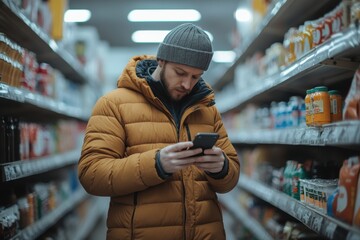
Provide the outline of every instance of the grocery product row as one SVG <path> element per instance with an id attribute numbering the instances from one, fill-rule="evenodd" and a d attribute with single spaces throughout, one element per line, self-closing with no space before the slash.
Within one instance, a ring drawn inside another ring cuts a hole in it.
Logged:
<path id="1" fill-rule="evenodd" d="M 39 61 L 48 63 L 53 67 L 60 70 L 68 79 L 75 81 L 84 83 L 90 80 L 79 61 L 68 50 L 59 40 L 63 39 L 66 26 L 64 26 L 63 16 L 65 9 L 65 5 L 66 1 L 50 1 L 46 2 L 40 1 L 22 1 L 2 0 L 0 3 L 1 14 L 6 17 L 2 18 L 0 24 L 1 28 L 9 38 L 13 40 L 23 47 L 36 54 Z M 49 16 L 45 20 L 43 16 Z M 41 27 L 45 25 L 50 27 Z M 38 14 L 42 12 L 45 14 Z"/>
<path id="2" fill-rule="evenodd" d="M 262 200 L 254 196 L 243 190 L 239 189 L 238 191 L 226 195 L 220 196 L 220 200 L 227 210 L 233 212 L 234 218 L 239 220 L 236 223 L 237 235 L 237 239 L 268 239 L 270 240 L 275 239 L 279 240 L 284 239 L 327 239 L 320 236 L 315 232 L 305 226 L 294 218 Z"/>
<path id="3" fill-rule="evenodd" d="M 70 168 L 64 176 L 55 178 L 40 182 L 34 182 L 30 181 L 15 188 L 4 186 L 2 188 L 2 195 L 0 205 L 1 239 L 10 239 L 17 236 L 21 239 L 34 239 L 41 234 L 48 228 L 55 223 L 68 211 L 75 205 L 85 199 L 87 195 L 79 185 L 75 168 Z"/>
<path id="4" fill-rule="evenodd" d="M 256 147 L 252 149 L 242 148 L 239 153 L 242 169 L 238 186 L 239 190 L 227 196 L 219 196 L 223 205 L 230 205 L 230 209 L 238 209 L 231 211 L 239 214 L 238 219 L 242 222 L 244 212 L 249 211 L 248 215 L 252 215 L 251 206 L 243 205 L 235 195 L 242 196 L 244 191 L 253 196 L 256 201 L 261 200 L 266 202 L 259 206 L 270 204 L 275 207 L 275 211 L 281 210 L 283 215 L 289 214 L 299 224 L 304 225 L 317 234 L 318 239 L 357 239 L 360 235 L 360 229 L 358 225 L 359 217 L 359 171 L 360 163 L 358 155 L 351 155 L 346 158 L 338 152 L 331 153 L 329 150 L 326 156 L 314 150 L 288 149 L 273 147 Z M 267 228 L 268 223 L 264 222 L 265 217 L 258 217 L 258 227 L 263 229 L 264 236 L 268 233 L 276 239 L 290 239 L 273 235 L 272 228 Z M 259 236 L 259 231 L 255 229 L 257 239 L 266 239 Z M 290 160 L 285 160 L 291 156 L 296 158 Z"/>
<path id="5" fill-rule="evenodd" d="M 275 0 L 267 7 L 265 12 L 261 13 L 261 17 L 256 19 L 252 22 L 251 27 L 245 24 L 238 23 L 238 29 L 243 39 L 237 48 L 238 56 L 231 66 L 224 71 L 220 76 L 214 79 L 212 85 L 216 90 L 220 90 L 224 87 L 231 85 L 238 78 L 233 72 L 246 64 L 250 64 L 248 70 L 244 67 L 241 71 L 250 71 L 251 75 L 247 75 L 247 79 L 257 80 L 256 76 L 263 78 L 267 71 L 264 67 L 264 63 L 269 63 L 270 73 L 275 63 L 282 62 L 285 66 L 285 56 L 290 56 L 284 46 L 289 46 L 288 36 L 287 32 L 293 32 L 306 22 L 307 24 L 311 23 L 315 29 L 309 34 L 302 34 L 294 40 L 302 40 L 293 42 L 302 44 L 296 44 L 298 50 L 303 49 L 305 38 L 313 40 L 312 36 L 321 33 L 319 37 L 323 40 L 318 43 L 325 42 L 329 42 L 325 45 L 331 44 L 328 38 L 332 35 L 329 29 L 336 28 L 334 32 L 345 31 L 357 21 L 356 15 L 352 16 L 351 13 L 357 13 L 358 9 L 356 1 L 341 1 L 335 0 L 312 2 L 314 1 L 306 0 L 300 2 L 292 0 Z M 274 56 L 277 51 L 272 51 L 271 45 L 275 50 L 282 49 L 281 61 Z M 249 8 L 254 12 L 258 12 L 254 5 L 249 4 Z M 266 52 L 272 54 L 265 59 Z M 332 39 L 340 34 L 333 34 Z M 275 70 L 282 70 L 278 65 Z M 309 44 L 309 48 L 316 47 Z M 243 83 L 236 83 L 237 86 Z M 296 50 L 292 47 L 291 51 Z M 265 3 L 270 1 L 261 1 Z M 301 58 L 299 53 L 297 57 Z M 294 48 L 295 44 L 291 44 Z M 324 36 L 322 33 L 324 29 Z M 310 36 L 310 38 L 304 36 Z"/>
<path id="6" fill-rule="evenodd" d="M 87 37 L 86 30 L 71 23 L 64 22 L 64 14 L 67 7 L 67 0 L 56 0 L 44 1 L 38 0 L 24 1 L 0 0 L 0 104 L 1 108 L 0 125 L 0 169 L 1 177 L 0 186 L 1 190 L 0 205 L 0 239 L 86 239 L 96 223 L 106 212 L 102 199 L 89 196 L 79 184 L 76 167 L 83 138 L 84 129 L 93 105 L 102 92 L 101 84 L 104 80 L 99 52 L 100 44 L 99 39 Z M 97 46 L 93 48 L 84 45 L 90 42 Z"/>
<path id="7" fill-rule="evenodd" d="M 292 93 L 297 93 L 296 88 L 302 88 L 307 89 L 329 83 L 333 84 L 334 82 L 346 78 L 350 79 L 354 71 L 359 65 L 356 56 L 360 45 L 358 25 L 352 24 L 343 27 L 341 31 L 333 35 L 328 39 L 319 45 L 315 46 L 306 53 L 302 55 L 291 63 L 280 68 L 277 71 L 270 74 L 266 74 L 261 63 L 260 53 L 254 56 L 251 60 L 234 64 L 234 74 L 232 78 L 233 81 L 222 87 L 218 94 L 218 106 L 221 111 L 224 112 L 243 108 L 248 103 L 264 103 L 264 100 L 270 101 L 269 93 L 274 92 L 278 94 L 270 96 L 276 100 L 280 100 Z M 234 94 L 238 91 L 244 89 L 248 90 L 240 94 Z M 285 58 L 287 53 L 282 56 Z M 340 91 L 343 89 L 335 89 Z"/>
<path id="8" fill-rule="evenodd" d="M 45 62 L 39 62 L 35 53 L 24 48 L 13 41 L 4 34 L 0 34 L 0 59 L 1 81 L 1 96 L 13 100 L 27 99 L 27 101 L 34 101 L 44 107 L 59 104 L 84 114 L 81 109 L 90 109 L 96 98 L 99 94 L 92 89 L 91 85 L 85 84 L 85 85 L 74 82 L 69 79 L 65 78 L 61 72 Z M 89 115 L 89 110 L 85 113 Z M 40 98 L 40 100 L 35 100 Z"/>

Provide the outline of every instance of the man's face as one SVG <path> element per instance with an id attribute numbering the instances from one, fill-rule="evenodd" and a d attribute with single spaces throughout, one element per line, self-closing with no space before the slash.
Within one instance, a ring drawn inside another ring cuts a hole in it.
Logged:
<path id="1" fill-rule="evenodd" d="M 189 94 L 195 85 L 199 80 L 202 74 L 203 74 L 203 70 L 180 64 L 170 62 L 160 61 L 159 64 L 161 66 L 160 79 L 164 85 L 169 95 L 173 101 L 179 101 L 188 94 Z"/>

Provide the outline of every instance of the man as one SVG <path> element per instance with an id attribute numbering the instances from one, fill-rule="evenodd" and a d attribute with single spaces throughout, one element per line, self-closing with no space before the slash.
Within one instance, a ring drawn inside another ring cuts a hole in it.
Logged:
<path id="1" fill-rule="evenodd" d="M 236 186 L 239 176 L 239 163 L 236 152 L 228 138 L 219 113 L 214 104 L 214 92 L 201 77 L 204 71 L 208 69 L 213 54 L 211 42 L 206 33 L 200 28 L 192 24 L 183 24 L 170 31 L 158 48 L 157 59 L 147 56 L 133 57 L 118 80 L 118 88 L 99 99 L 89 120 L 79 165 L 79 178 L 83 186 L 90 194 L 111 197 L 107 223 L 107 239 L 192 240 L 220 240 L 225 238 L 221 209 L 215 192 L 223 193 L 228 192 Z M 188 149 L 193 146 L 191 141 L 198 132 L 214 132 L 220 135 L 215 147 L 205 150 L 203 156 L 193 156 L 200 153 L 203 149 Z"/>

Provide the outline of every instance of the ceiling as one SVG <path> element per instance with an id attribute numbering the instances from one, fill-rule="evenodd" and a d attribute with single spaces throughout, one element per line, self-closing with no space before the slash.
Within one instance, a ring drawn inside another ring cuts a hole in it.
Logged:
<path id="1" fill-rule="evenodd" d="M 240 0 L 227 0 L 223 1 L 215 0 L 183 0 L 179 1 L 171 0 L 164 1 L 158 0 L 107 0 L 103 1 L 95 0 L 69 0 L 69 9 L 89 9 L 92 13 L 91 19 L 85 23 L 81 23 L 78 25 L 93 26 L 97 28 L 101 40 L 105 41 L 112 47 L 123 47 L 136 48 L 137 51 L 141 51 L 141 47 L 158 46 L 153 44 L 135 43 L 131 42 L 131 34 L 137 30 L 169 30 L 181 23 L 178 22 L 162 23 L 157 22 L 145 23 L 135 23 L 127 21 L 127 16 L 130 11 L 134 9 L 155 9 L 178 8 L 195 9 L 199 11 L 202 17 L 200 21 L 195 23 L 211 33 L 214 37 L 213 44 L 214 50 L 233 50 L 233 45 L 231 39 L 231 35 L 236 27 L 236 23 L 233 14 L 237 7 Z"/>

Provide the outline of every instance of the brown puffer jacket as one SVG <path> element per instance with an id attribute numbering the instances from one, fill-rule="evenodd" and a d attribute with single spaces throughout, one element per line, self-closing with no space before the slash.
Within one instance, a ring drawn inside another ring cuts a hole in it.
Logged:
<path id="1" fill-rule="evenodd" d="M 239 176 L 239 163 L 236 152 L 229 140 L 218 111 L 215 106 L 209 106 L 214 97 L 212 93 L 185 110 L 181 118 L 178 131 L 172 116 L 161 101 L 155 97 L 146 80 L 136 75 L 136 64 L 149 56 L 134 57 L 127 65 L 118 82 L 118 88 L 100 98 L 96 104 L 88 123 L 81 156 L 78 167 L 80 181 L 83 186 L 90 194 L 111 197 L 107 222 L 107 239 L 117 239 L 121 240 L 144 239 L 175 240 L 180 239 L 217 240 L 226 239 L 222 219 L 221 208 L 218 202 L 216 192 L 221 193 L 228 192 L 236 186 Z M 181 141 L 189 141 L 186 126 L 187 124 L 192 139 L 197 132 L 219 132 L 220 137 L 216 145 L 222 149 L 228 161 L 228 172 L 222 179 L 215 179 L 193 166 L 174 174 L 169 178 L 165 180 L 159 177 L 155 165 L 155 155 L 158 150 L 168 145 Z"/>

